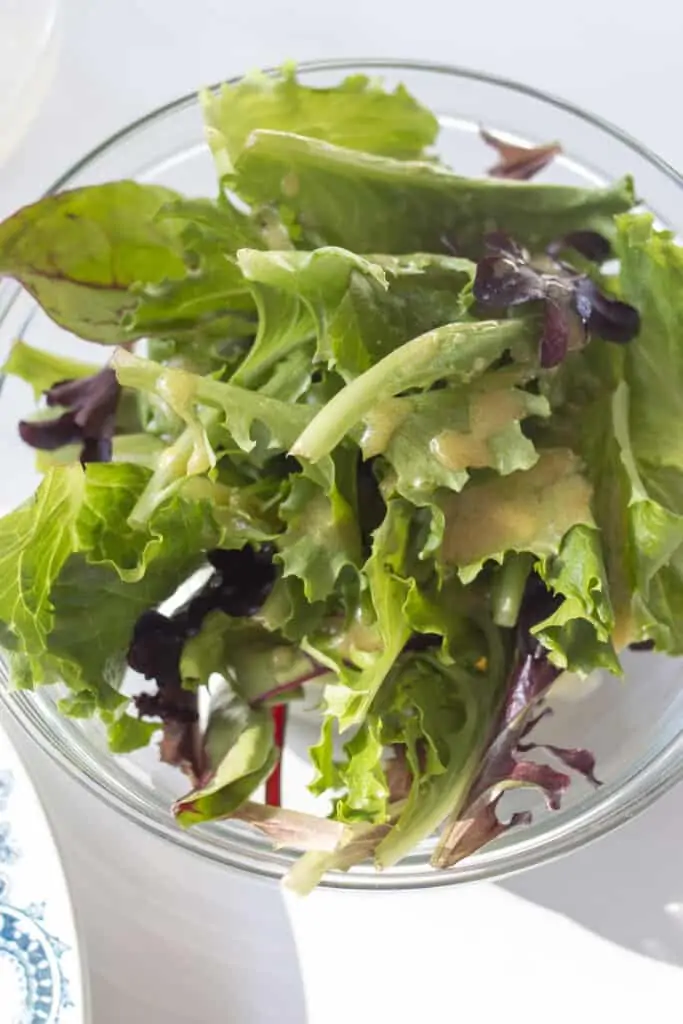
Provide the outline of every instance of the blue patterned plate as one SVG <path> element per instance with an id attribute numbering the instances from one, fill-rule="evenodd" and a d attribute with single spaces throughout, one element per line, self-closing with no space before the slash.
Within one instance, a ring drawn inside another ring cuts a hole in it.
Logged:
<path id="1" fill-rule="evenodd" d="M 0 724 L 0 1024 L 84 1024 L 81 971 L 72 908 L 58 853 L 41 806 L 30 781 Z"/>

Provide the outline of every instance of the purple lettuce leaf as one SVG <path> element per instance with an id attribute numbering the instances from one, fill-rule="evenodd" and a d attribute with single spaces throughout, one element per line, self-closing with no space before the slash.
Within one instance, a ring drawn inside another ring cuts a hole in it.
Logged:
<path id="1" fill-rule="evenodd" d="M 133 698 L 139 717 L 157 719 L 162 722 L 162 736 L 160 754 L 162 762 L 181 768 L 191 779 L 194 785 L 198 785 L 205 772 L 207 764 L 200 730 L 197 692 L 183 689 L 180 672 L 180 658 L 185 639 L 183 631 L 174 621 L 152 610 L 138 619 L 128 654 L 128 665 L 147 679 L 155 679 L 157 690 L 154 694 L 142 693 Z"/>
<path id="2" fill-rule="evenodd" d="M 57 383 L 45 392 L 46 404 L 51 408 L 57 407 L 66 410 L 53 418 L 31 421 L 23 420 L 19 422 L 19 433 L 23 441 L 32 447 L 43 450 L 54 450 L 68 444 L 81 444 L 81 463 L 112 461 L 112 444 L 116 423 L 116 415 L 121 389 L 113 369 L 105 368 L 91 376 Z"/>
<path id="3" fill-rule="evenodd" d="M 487 253 L 478 263 L 472 292 L 479 305 L 487 309 L 503 310 L 534 302 L 542 303 L 544 312 L 540 343 L 540 362 L 542 367 L 549 368 L 559 365 L 570 350 L 584 346 L 594 334 L 607 341 L 623 344 L 631 341 L 640 329 L 640 316 L 634 307 L 606 295 L 591 278 L 548 254 L 536 261 L 509 236 L 496 232 L 485 237 Z M 599 257 L 600 246 L 591 232 L 582 232 L 575 237 L 567 235 L 561 242 Z"/>
<path id="4" fill-rule="evenodd" d="M 548 254 L 554 258 L 558 258 L 564 249 L 572 249 L 589 261 L 600 265 L 609 259 L 612 254 L 612 248 L 608 240 L 596 231 L 584 230 L 569 233 L 563 237 L 552 242 L 547 248 Z"/>
<path id="5" fill-rule="evenodd" d="M 256 549 L 248 545 L 241 549 L 231 550 L 215 549 L 207 555 L 214 572 L 204 586 L 170 617 L 153 610 L 144 613 L 137 621 L 127 655 L 128 665 L 148 680 L 155 680 L 157 689 L 155 693 L 140 693 L 133 701 L 140 717 L 158 719 L 162 722 L 161 761 L 180 767 L 199 786 L 207 768 L 206 754 L 199 726 L 198 700 L 196 691 L 182 687 L 181 658 L 186 641 L 199 632 L 207 615 L 216 609 L 237 618 L 252 616 L 262 605 L 274 583 L 276 572 L 273 561 L 273 550 L 268 544 Z"/>

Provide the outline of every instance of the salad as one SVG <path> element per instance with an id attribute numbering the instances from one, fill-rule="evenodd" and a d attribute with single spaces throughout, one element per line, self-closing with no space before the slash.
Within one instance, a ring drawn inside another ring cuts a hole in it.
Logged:
<path id="1" fill-rule="evenodd" d="M 104 368 L 16 342 L 3 369 L 33 386 L 39 408 L 17 428 L 36 453 L 43 480 L 32 498 L 0 521 L 0 641 L 17 688 L 60 683 L 63 715 L 100 718 L 115 754 L 160 741 L 160 757 L 188 775 L 188 792 L 172 809 L 181 826 L 232 817 L 264 832 L 275 844 L 302 850 L 289 884 L 306 892 L 330 869 L 346 870 L 367 858 L 387 869 L 435 834 L 433 866 L 447 868 L 532 816 L 528 810 L 505 814 L 504 795 L 512 789 L 533 788 L 555 809 L 577 773 L 598 786 L 599 767 L 589 749 L 545 747 L 533 738 L 549 689 L 561 673 L 620 672 L 619 652 L 629 644 L 683 654 L 683 250 L 641 210 L 629 177 L 606 188 L 565 187 L 529 180 L 559 153 L 557 144 L 526 149 L 482 132 L 497 159 L 487 179 L 464 179 L 435 156 L 438 121 L 402 87 L 390 91 L 358 74 L 330 89 L 308 88 L 289 67 L 274 76 L 253 75 L 201 98 L 219 185 L 212 198 L 185 197 L 159 185 L 118 180 L 48 196 L 0 224 L 0 274 L 18 281 L 61 328 L 110 349 Z M 310 789 L 330 811 L 321 817 L 281 806 L 281 758 L 289 713 L 314 701 L 321 735 L 310 751 Z M 139 673 L 133 699 L 121 692 L 128 671 Z"/>

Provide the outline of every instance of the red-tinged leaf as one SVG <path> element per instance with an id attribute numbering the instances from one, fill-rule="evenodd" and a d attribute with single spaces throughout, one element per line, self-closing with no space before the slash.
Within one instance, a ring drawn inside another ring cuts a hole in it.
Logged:
<path id="1" fill-rule="evenodd" d="M 523 738 L 525 737 L 545 718 L 554 714 L 553 709 L 549 707 L 544 707 L 539 713 L 528 718 L 526 723 L 522 731 L 521 736 Z M 518 749 L 523 750 L 525 749 L 521 743 L 518 743 Z"/>
<path id="2" fill-rule="evenodd" d="M 517 749 L 522 752 L 529 752 L 533 750 L 545 750 L 553 755 L 567 767 L 580 774 L 593 785 L 597 787 L 603 784 L 595 775 L 596 760 L 593 754 L 585 748 L 568 748 L 546 743 L 541 744 L 533 743 L 519 743 Z M 534 726 L 538 719 L 533 722 Z"/>
<path id="3" fill-rule="evenodd" d="M 571 783 L 570 776 L 546 764 L 529 761 L 519 756 L 532 749 L 546 749 L 566 765 L 594 780 L 595 759 L 588 751 L 525 742 L 525 738 L 544 716 L 552 712 L 547 708 L 537 710 L 560 671 L 549 661 L 547 652 L 530 630 L 557 606 L 557 600 L 533 573 L 528 582 L 519 618 L 517 642 L 518 656 L 508 684 L 507 692 L 490 745 L 483 758 L 480 770 L 462 810 L 457 811 L 445 827 L 432 863 L 437 867 L 451 866 L 514 826 L 532 823 L 531 812 L 517 813 L 506 824 L 498 818 L 497 809 L 504 791 L 512 788 L 534 787 L 543 792 L 549 810 L 559 809 L 563 795 Z"/>
<path id="4" fill-rule="evenodd" d="M 164 722 L 162 738 L 160 744 L 160 758 L 162 762 L 181 769 L 190 779 L 194 788 L 203 785 L 206 766 L 206 759 L 201 732 L 197 721 L 189 722 L 181 722 L 173 720 Z"/>
<path id="5" fill-rule="evenodd" d="M 569 786 L 571 781 L 569 776 L 554 769 L 550 766 L 529 761 L 517 761 L 511 771 L 510 778 L 515 782 L 522 785 L 535 786 L 543 792 L 549 809 L 556 810 L 560 808 L 562 795 Z"/>
<path id="6" fill-rule="evenodd" d="M 334 852 L 344 835 L 345 827 L 342 823 L 313 815 L 249 801 L 232 813 L 231 817 L 250 825 L 267 836 L 273 843 L 280 847 L 288 847 L 303 851 Z"/>
<path id="7" fill-rule="evenodd" d="M 480 132 L 481 138 L 497 152 L 499 158 L 497 163 L 490 168 L 488 172 L 490 176 L 513 180 L 529 180 L 548 166 L 553 159 L 563 151 L 559 143 L 552 143 L 536 146 L 524 146 L 507 142 L 498 136 L 482 128 Z"/>
<path id="8" fill-rule="evenodd" d="M 388 761 L 385 771 L 386 780 L 390 796 L 390 800 L 394 802 L 407 799 L 413 784 L 413 774 L 409 765 L 404 744 L 393 744 L 394 756 Z"/>
<path id="9" fill-rule="evenodd" d="M 479 798 L 457 822 L 449 830 L 447 842 L 442 841 L 432 859 L 432 866 L 441 869 L 451 867 L 491 842 L 512 828 L 531 824 L 532 818 L 530 812 L 515 812 L 507 823 L 501 822 L 497 815 L 497 808 L 503 793 L 489 800 L 486 795 Z"/>

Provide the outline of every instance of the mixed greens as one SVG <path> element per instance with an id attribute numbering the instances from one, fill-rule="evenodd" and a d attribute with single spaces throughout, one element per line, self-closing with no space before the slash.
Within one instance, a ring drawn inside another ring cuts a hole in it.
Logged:
<path id="1" fill-rule="evenodd" d="M 220 181 L 217 198 L 188 198 L 155 184 L 118 181 L 49 196 L 0 224 L 0 274 L 18 280 L 63 329 L 114 349 L 104 368 L 33 348 L 18 338 L 4 369 L 30 383 L 46 405 L 18 427 L 45 475 L 34 497 L 0 521 L 0 637 L 16 687 L 66 684 L 60 710 L 73 717 L 100 716 L 115 753 L 143 747 L 161 730 L 161 758 L 188 773 L 192 789 L 173 809 L 181 825 L 234 816 L 303 854 L 289 881 L 305 892 L 329 869 L 346 869 L 367 858 L 386 869 L 438 831 L 433 864 L 446 869 L 531 814 L 496 815 L 500 799 L 510 788 L 537 787 L 554 809 L 577 771 L 597 785 L 594 760 L 588 750 L 539 746 L 530 737 L 550 687 L 561 672 L 620 671 L 618 651 L 630 643 L 682 654 L 683 630 L 683 251 L 639 211 L 630 179 L 592 190 L 526 181 L 560 152 L 556 144 L 528 150 L 484 133 L 499 157 L 489 179 L 464 179 L 435 156 L 438 121 L 408 94 L 355 75 L 333 89 L 309 89 L 287 68 L 276 76 L 254 75 L 202 97 L 207 134 Z M 280 762 L 287 714 L 306 695 L 321 720 L 320 740 L 311 748 L 310 792 L 330 800 L 328 818 L 281 808 Z M 120 688 L 130 668 L 144 677 L 132 701 Z"/>

